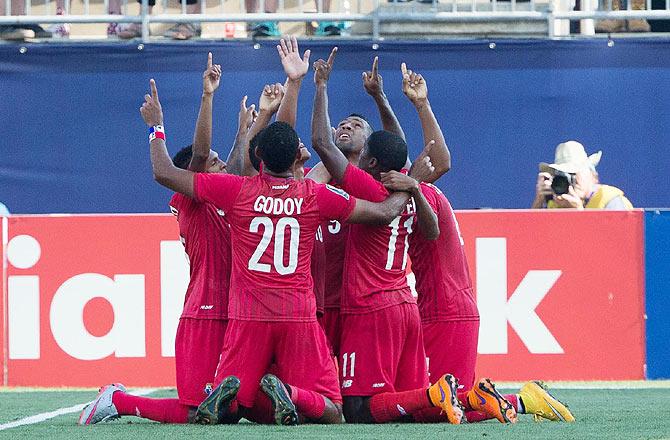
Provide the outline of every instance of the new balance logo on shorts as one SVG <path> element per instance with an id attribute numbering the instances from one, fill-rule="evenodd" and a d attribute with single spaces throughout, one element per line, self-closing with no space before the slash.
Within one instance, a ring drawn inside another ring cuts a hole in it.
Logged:
<path id="1" fill-rule="evenodd" d="M 342 388 L 348 388 L 352 386 L 353 381 L 351 380 L 344 380 L 342 384 Z"/>

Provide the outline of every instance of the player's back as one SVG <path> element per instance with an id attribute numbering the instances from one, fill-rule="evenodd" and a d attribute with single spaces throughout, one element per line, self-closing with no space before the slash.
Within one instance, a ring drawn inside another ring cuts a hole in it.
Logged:
<path id="1" fill-rule="evenodd" d="M 202 203 L 177 193 L 172 198 L 170 202 L 170 209 L 177 218 L 179 229 L 180 237 L 189 261 L 190 279 L 185 298 L 184 307 L 182 317 L 226 319 L 227 315 L 231 262 L 230 241 L 230 228 L 224 217 L 224 213 L 209 203 Z"/>
<path id="2" fill-rule="evenodd" d="M 341 190 L 307 180 L 274 177 L 265 173 L 252 177 L 242 177 L 223 174 L 198 173 L 194 177 L 193 191 L 196 199 L 207 201 L 224 210 L 231 226 L 232 248 L 231 291 L 229 302 L 229 319 L 265 321 L 294 321 L 311 322 L 316 320 L 315 300 L 310 269 L 310 257 L 313 251 L 316 230 L 321 222 L 328 219 L 346 220 L 355 206 L 356 200 Z"/>
<path id="3" fill-rule="evenodd" d="M 388 225 L 370 225 L 354 224 L 350 225 L 345 254 L 345 263 L 342 288 L 341 313 L 363 313 L 381 309 L 406 302 L 416 302 L 407 284 L 406 276 L 407 254 L 409 245 L 408 238 L 413 231 L 416 212 L 414 201 L 410 199 L 402 213 Z M 382 184 L 364 171 L 351 165 L 347 168 L 342 187 L 356 197 L 375 202 L 382 202 L 389 194 Z"/>
<path id="4" fill-rule="evenodd" d="M 320 221 L 319 212 L 312 182 L 275 178 L 265 173 L 245 180 L 229 215 L 233 240 L 233 270 L 231 284 L 235 290 L 230 309 L 231 317 L 242 319 L 283 320 L 315 320 L 316 313 L 310 265 L 316 230 Z"/>
<path id="5" fill-rule="evenodd" d="M 416 281 L 419 309 L 424 322 L 439 320 L 472 319 L 479 317 L 475 301 L 462 236 L 453 209 L 445 195 L 436 187 L 430 184 L 421 183 L 421 191 L 437 215 L 441 235 L 435 240 L 427 240 L 422 234 L 420 228 L 411 235 L 409 252 Z"/>

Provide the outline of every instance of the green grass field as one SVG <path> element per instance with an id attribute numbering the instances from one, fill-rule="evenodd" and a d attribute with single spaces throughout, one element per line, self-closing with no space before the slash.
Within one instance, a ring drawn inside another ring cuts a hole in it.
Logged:
<path id="1" fill-rule="evenodd" d="M 419 439 L 442 438 L 542 439 L 549 438 L 573 439 L 592 438 L 651 439 L 670 438 L 670 389 L 667 384 L 659 388 L 605 389 L 552 389 L 555 396 L 569 404 L 577 419 L 575 424 L 567 424 L 547 422 L 537 423 L 529 416 L 521 416 L 517 425 L 505 426 L 495 421 L 460 426 L 405 424 L 322 426 L 308 425 L 293 427 L 263 426 L 246 423 L 230 426 L 163 425 L 132 417 L 88 427 L 77 426 L 78 411 L 36 423 L 7 429 L 7 423 L 87 402 L 95 396 L 95 391 L 66 391 L 56 390 L 36 391 L 0 390 L 0 438 L 47 438 L 51 439 L 94 438 L 102 440 L 110 438 L 140 438 L 144 440 L 172 437 L 223 438 L 263 438 L 269 440 L 285 438 L 388 438 Z M 158 390 L 148 396 L 155 397 L 175 397 L 175 390 Z"/>

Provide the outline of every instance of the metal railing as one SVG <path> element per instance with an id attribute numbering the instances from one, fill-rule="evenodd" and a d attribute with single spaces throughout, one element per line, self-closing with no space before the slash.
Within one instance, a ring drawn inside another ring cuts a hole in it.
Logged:
<path id="1" fill-rule="evenodd" d="M 24 0 L 25 15 L 10 15 L 12 0 L 0 0 L 4 5 L 5 15 L 0 15 L 0 25 L 22 25 L 64 23 L 80 24 L 103 23 L 140 23 L 142 28 L 141 37 L 143 41 L 150 41 L 149 25 L 153 24 L 186 23 L 249 23 L 270 21 L 283 22 L 309 22 L 340 21 L 353 23 L 362 22 L 371 24 L 370 36 L 375 39 L 381 38 L 380 26 L 384 23 L 412 23 L 529 22 L 546 22 L 550 38 L 570 35 L 569 21 L 580 21 L 582 35 L 594 35 L 594 20 L 630 20 L 643 19 L 670 20 L 670 0 L 665 0 L 665 9 L 652 10 L 652 0 L 645 0 L 645 10 L 632 10 L 632 0 L 613 0 L 626 2 L 625 10 L 612 10 L 612 0 L 605 0 L 609 10 L 597 10 L 596 0 L 581 0 L 582 6 L 580 11 L 572 11 L 572 0 L 531 0 L 526 2 L 515 0 L 504 1 L 459 0 L 437 1 L 417 7 L 407 3 L 390 3 L 380 0 L 356 0 L 356 6 L 352 12 L 349 2 L 354 0 L 344 0 L 336 12 L 316 12 L 323 10 L 321 0 L 312 8 L 305 8 L 306 3 L 312 5 L 311 0 L 297 0 L 297 7 L 287 8 L 284 0 L 279 0 L 278 13 L 244 13 L 244 0 L 239 0 L 239 8 L 235 11 L 226 10 L 226 5 L 234 2 L 218 0 L 218 7 L 207 9 L 206 0 L 200 0 L 200 13 L 186 14 L 186 0 L 181 1 L 179 14 L 169 10 L 167 0 L 163 0 L 163 13 L 149 14 L 148 0 L 141 0 L 138 15 L 128 14 L 129 5 L 128 0 L 123 0 L 122 15 L 91 13 L 93 8 L 89 0 L 83 0 L 81 13 L 73 13 L 69 0 L 64 0 L 65 15 L 53 15 L 53 0 L 46 0 L 38 6 L 33 5 L 31 0 Z M 107 10 L 110 0 L 104 0 L 103 4 L 94 6 Z M 260 0 L 260 10 L 265 10 L 265 0 Z M 34 14 L 40 8 L 44 13 Z"/>

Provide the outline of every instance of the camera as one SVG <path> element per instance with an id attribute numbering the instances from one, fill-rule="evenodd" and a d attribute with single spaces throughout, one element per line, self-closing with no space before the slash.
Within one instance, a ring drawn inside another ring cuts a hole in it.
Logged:
<path id="1" fill-rule="evenodd" d="M 567 173 L 560 171 L 556 170 L 553 177 L 551 185 L 552 190 L 556 195 L 560 195 L 567 194 L 570 186 L 575 184 L 576 176 L 575 174 Z"/>

